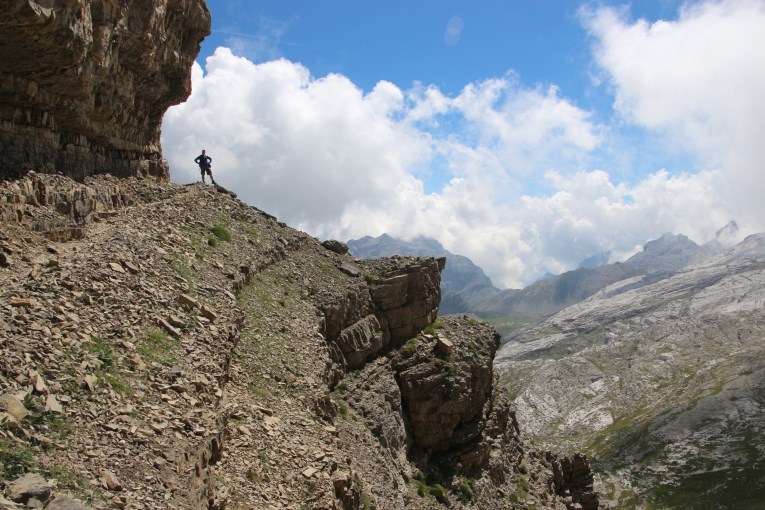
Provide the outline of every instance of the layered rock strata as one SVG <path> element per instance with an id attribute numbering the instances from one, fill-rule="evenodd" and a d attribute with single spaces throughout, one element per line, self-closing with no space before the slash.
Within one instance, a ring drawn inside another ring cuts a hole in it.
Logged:
<path id="1" fill-rule="evenodd" d="M 550 456 L 524 440 L 491 369 L 498 338 L 490 327 L 465 318 L 435 318 L 441 263 L 427 258 L 390 259 L 367 266 L 212 188 L 99 176 L 78 184 L 62 176 L 35 175 L 16 183 L 0 183 L 0 194 L 13 212 L 0 222 L 0 251 L 6 258 L 0 273 L 0 451 L 2 458 L 0 509 L 32 504 L 42 508 L 89 507 L 209 509 L 279 508 L 360 509 L 514 508 L 526 506 L 540 509 L 597 508 L 597 502 L 576 495 L 582 482 L 581 464 Z M 47 237 L 36 226 L 52 219 L 80 228 L 82 234 L 65 242 Z M 403 340 L 390 332 L 390 312 L 413 333 Z M 409 296 L 383 300 L 378 296 L 387 283 Z M 86 195 L 93 200 L 79 210 L 70 201 Z"/>
<path id="2" fill-rule="evenodd" d="M 190 68 L 199 51 L 201 40 L 210 33 L 210 14 L 203 0 L 139 0 L 130 2 L 107 0 L 7 0 L 0 3 L 0 112 L 0 145 L 3 155 L 0 179 L 18 178 L 31 170 L 48 173 L 60 172 L 77 180 L 100 172 L 121 176 L 151 175 L 167 179 L 169 169 L 161 154 L 160 133 L 162 116 L 169 106 L 183 102 L 191 92 Z"/>

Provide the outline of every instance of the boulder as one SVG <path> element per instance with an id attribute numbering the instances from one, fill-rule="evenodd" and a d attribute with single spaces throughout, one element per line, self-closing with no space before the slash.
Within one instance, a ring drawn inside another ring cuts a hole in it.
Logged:
<path id="1" fill-rule="evenodd" d="M 5 491 L 9 498 L 16 502 L 25 503 L 32 499 L 44 503 L 50 498 L 51 492 L 51 487 L 47 480 L 37 473 L 28 473 L 8 484 Z"/>
<path id="2" fill-rule="evenodd" d="M 341 241 L 331 240 L 326 240 L 322 242 L 322 246 L 331 251 L 338 254 L 342 255 L 348 253 L 349 250 L 347 245 Z"/>

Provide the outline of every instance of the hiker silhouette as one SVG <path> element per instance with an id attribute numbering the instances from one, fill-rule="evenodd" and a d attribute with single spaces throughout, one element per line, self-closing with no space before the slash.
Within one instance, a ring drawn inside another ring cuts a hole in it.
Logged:
<path id="1" fill-rule="evenodd" d="M 206 154 L 206 150 L 204 148 L 201 154 L 195 158 L 195 162 L 199 165 L 201 173 L 202 182 L 205 183 L 205 174 L 209 175 L 211 180 L 212 184 L 216 184 L 211 171 L 211 166 L 212 158 Z"/>

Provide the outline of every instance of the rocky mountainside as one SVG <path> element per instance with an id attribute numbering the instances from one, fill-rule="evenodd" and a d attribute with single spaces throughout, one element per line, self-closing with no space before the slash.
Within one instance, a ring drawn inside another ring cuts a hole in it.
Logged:
<path id="1" fill-rule="evenodd" d="M 665 234 L 658 239 L 645 244 L 643 250 L 622 263 L 607 264 L 595 267 L 584 267 L 539 281 L 521 290 L 505 290 L 485 301 L 474 305 L 470 311 L 484 317 L 499 317 L 514 316 L 529 317 L 537 319 L 545 317 L 587 298 L 607 286 L 626 278 L 642 275 L 651 275 L 655 281 L 670 276 L 673 272 L 691 264 L 699 262 L 723 250 L 725 245 L 718 241 L 699 246 L 684 235 Z M 717 233 L 719 237 L 736 229 L 734 222 Z"/>
<path id="2" fill-rule="evenodd" d="M 762 460 L 765 449 L 765 289 L 765 233 L 749 237 L 726 252 L 661 280 L 643 275 L 611 285 L 582 302 L 562 310 L 545 321 L 511 338 L 500 350 L 495 365 L 517 406 L 519 424 L 545 445 L 586 450 L 594 456 L 597 470 L 605 475 L 604 488 L 621 508 L 725 508 L 748 509 L 762 508 L 765 496 Z"/>
<path id="3" fill-rule="evenodd" d="M 443 314 L 461 314 L 470 312 L 475 304 L 485 301 L 500 292 L 481 268 L 474 264 L 469 258 L 449 252 L 436 240 L 426 238 L 421 236 L 410 241 L 404 241 L 384 234 L 376 238 L 368 236 L 347 242 L 350 252 L 357 257 L 366 258 L 388 257 L 397 255 L 445 257 L 446 262 L 441 281 L 442 300 L 439 311 Z"/>
<path id="4" fill-rule="evenodd" d="M 442 277 L 442 301 L 440 312 L 446 314 L 469 314 L 492 322 L 503 335 L 510 335 L 518 329 L 583 300 L 615 282 L 641 275 L 650 275 L 651 281 L 657 281 L 671 276 L 673 272 L 723 251 L 738 230 L 734 221 L 719 230 L 714 240 L 700 246 L 683 235 L 667 234 L 645 244 L 643 250 L 622 263 L 591 265 L 597 260 L 601 260 L 603 255 L 584 262 L 580 268 L 558 275 L 551 275 L 524 288 L 500 290 L 494 287 L 484 272 L 469 259 L 446 251 L 437 241 L 422 237 L 407 242 L 384 234 L 376 238 L 366 237 L 348 242 L 349 249 L 354 255 L 364 258 L 397 255 L 423 255 L 445 257 L 447 261 Z"/>
<path id="5" fill-rule="evenodd" d="M 148 175 L 168 177 L 168 167 L 161 154 L 160 133 L 162 117 L 167 107 L 186 100 L 191 88 L 190 68 L 199 51 L 201 40 L 210 33 L 210 14 L 203 0 L 135 0 L 128 2 L 77 0 L 3 0 L 0 4 L 0 143 L 3 155 L 0 178 L 16 178 L 31 170 L 39 172 L 59 172 L 77 179 L 103 172 L 121 176 Z"/>
<path id="6" fill-rule="evenodd" d="M 0 508 L 271 509 L 389 509 L 486 508 L 593 509 L 599 506 L 587 460 L 583 456 L 557 457 L 524 440 L 492 367 L 500 339 L 491 327 L 465 318 L 436 318 L 442 260 L 417 256 L 357 262 L 338 242 L 320 242 L 239 201 L 221 188 L 99 176 L 78 183 L 62 176 L 29 174 L 24 180 L 0 183 L 0 495 Z"/>

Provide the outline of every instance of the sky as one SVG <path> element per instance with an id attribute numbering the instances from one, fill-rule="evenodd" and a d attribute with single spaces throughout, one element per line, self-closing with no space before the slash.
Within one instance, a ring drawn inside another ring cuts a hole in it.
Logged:
<path id="1" fill-rule="evenodd" d="M 239 198 L 320 239 L 346 240 L 384 234 L 406 239 L 422 235 L 439 240 L 450 252 L 470 257 L 501 288 L 520 288 L 545 275 L 575 269 L 583 259 L 608 251 L 612 263 L 628 257 L 665 232 L 684 234 L 701 245 L 732 219 L 744 235 L 765 230 L 765 32 L 765 0 L 578 2 L 570 0 L 435 0 L 368 2 L 345 0 L 207 0 L 213 26 L 192 69 L 192 93 L 186 102 L 168 109 L 162 125 L 162 146 L 174 182 L 187 183 L 201 179 L 193 160 L 205 147 L 217 182 L 238 194 Z"/>

